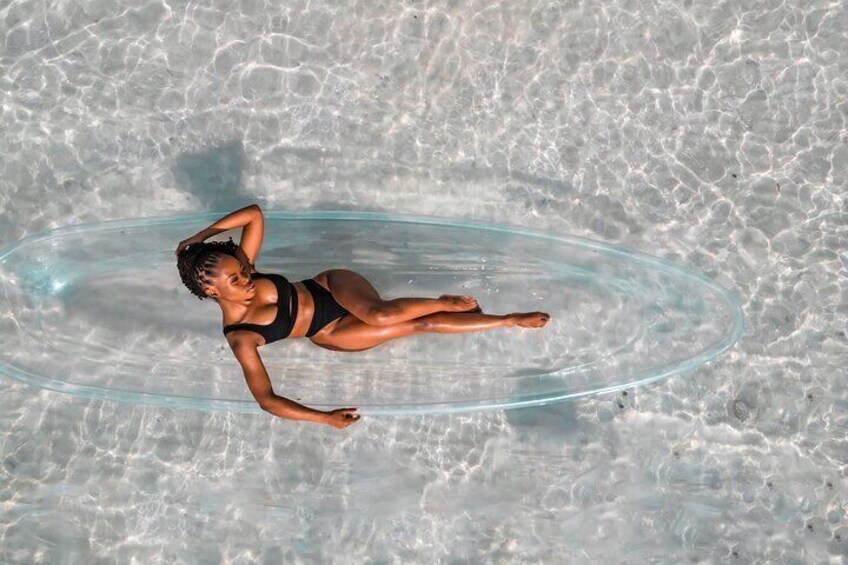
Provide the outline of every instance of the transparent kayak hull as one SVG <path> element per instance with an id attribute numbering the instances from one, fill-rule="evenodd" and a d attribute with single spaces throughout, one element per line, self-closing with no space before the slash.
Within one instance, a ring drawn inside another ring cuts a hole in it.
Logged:
<path id="1" fill-rule="evenodd" d="M 540 310 L 552 316 L 544 329 L 500 328 L 483 332 L 450 334 L 428 333 L 391 341 L 362 352 L 339 352 L 322 349 L 306 339 L 281 340 L 258 349 L 277 394 L 318 409 L 357 406 L 362 414 L 422 414 L 533 406 L 632 387 L 696 369 L 732 346 L 742 334 L 744 322 L 739 302 L 726 289 L 693 271 L 647 255 L 585 239 L 512 227 L 421 216 L 346 212 L 265 212 L 265 238 L 256 266 L 259 271 L 279 273 L 294 281 L 334 268 L 352 269 L 369 279 L 384 299 L 462 294 L 473 295 L 487 315 Z M 0 372 L 22 382 L 76 396 L 166 407 L 213 411 L 260 412 L 222 332 L 222 314 L 214 300 L 198 301 L 180 281 L 173 252 L 179 241 L 211 224 L 224 214 L 202 214 L 76 225 L 33 235 L 0 250 Z M 225 232 L 212 240 L 238 239 L 239 232 Z"/>

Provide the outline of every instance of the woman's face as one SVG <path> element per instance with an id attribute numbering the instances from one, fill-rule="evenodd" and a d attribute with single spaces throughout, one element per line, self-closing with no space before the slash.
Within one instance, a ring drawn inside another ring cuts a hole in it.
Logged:
<path id="1" fill-rule="evenodd" d="M 231 255 L 225 255 L 219 259 L 216 268 L 217 274 L 211 277 L 213 284 L 207 287 L 207 294 L 214 298 L 239 301 L 251 298 L 255 295 L 256 289 L 249 272 L 251 268 Z M 217 290 L 217 295 L 209 292 L 213 289 Z"/>

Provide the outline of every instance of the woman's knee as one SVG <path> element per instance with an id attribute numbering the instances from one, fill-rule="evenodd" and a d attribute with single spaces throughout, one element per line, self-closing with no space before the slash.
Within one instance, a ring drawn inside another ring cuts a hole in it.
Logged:
<path id="1" fill-rule="evenodd" d="M 416 332 L 420 333 L 431 332 L 433 328 L 433 314 L 424 316 L 410 320 L 409 321 L 414 327 Z"/>
<path id="2" fill-rule="evenodd" d="M 398 312 L 397 309 L 387 302 L 381 302 L 370 307 L 367 315 L 365 321 L 371 325 L 384 326 L 394 325 L 397 321 L 396 320 Z"/>

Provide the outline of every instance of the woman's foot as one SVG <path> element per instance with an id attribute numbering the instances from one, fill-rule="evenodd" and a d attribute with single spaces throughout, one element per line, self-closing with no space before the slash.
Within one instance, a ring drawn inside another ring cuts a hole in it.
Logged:
<path id="1" fill-rule="evenodd" d="M 507 315 L 513 326 L 533 328 L 540 328 L 545 326 L 548 322 L 550 318 L 549 314 L 542 312 L 528 312 L 526 313 L 512 313 Z"/>
<path id="2" fill-rule="evenodd" d="M 443 302 L 445 309 L 444 311 L 455 312 L 478 313 L 482 313 L 481 309 L 474 298 L 470 296 L 463 296 L 444 294 L 438 298 Z"/>

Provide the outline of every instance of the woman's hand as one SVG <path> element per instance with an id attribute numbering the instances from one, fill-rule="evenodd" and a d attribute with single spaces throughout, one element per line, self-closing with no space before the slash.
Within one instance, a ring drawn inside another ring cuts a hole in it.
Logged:
<path id="1" fill-rule="evenodd" d="M 326 413 L 326 416 L 323 422 L 338 429 L 343 429 L 359 420 L 361 416 L 355 413 L 357 409 L 355 408 L 341 408 Z"/>
<path id="2" fill-rule="evenodd" d="M 205 241 L 206 237 L 203 236 L 201 232 L 190 237 L 180 242 L 174 254 L 178 256 L 182 250 L 190 245 L 198 243 Z"/>

